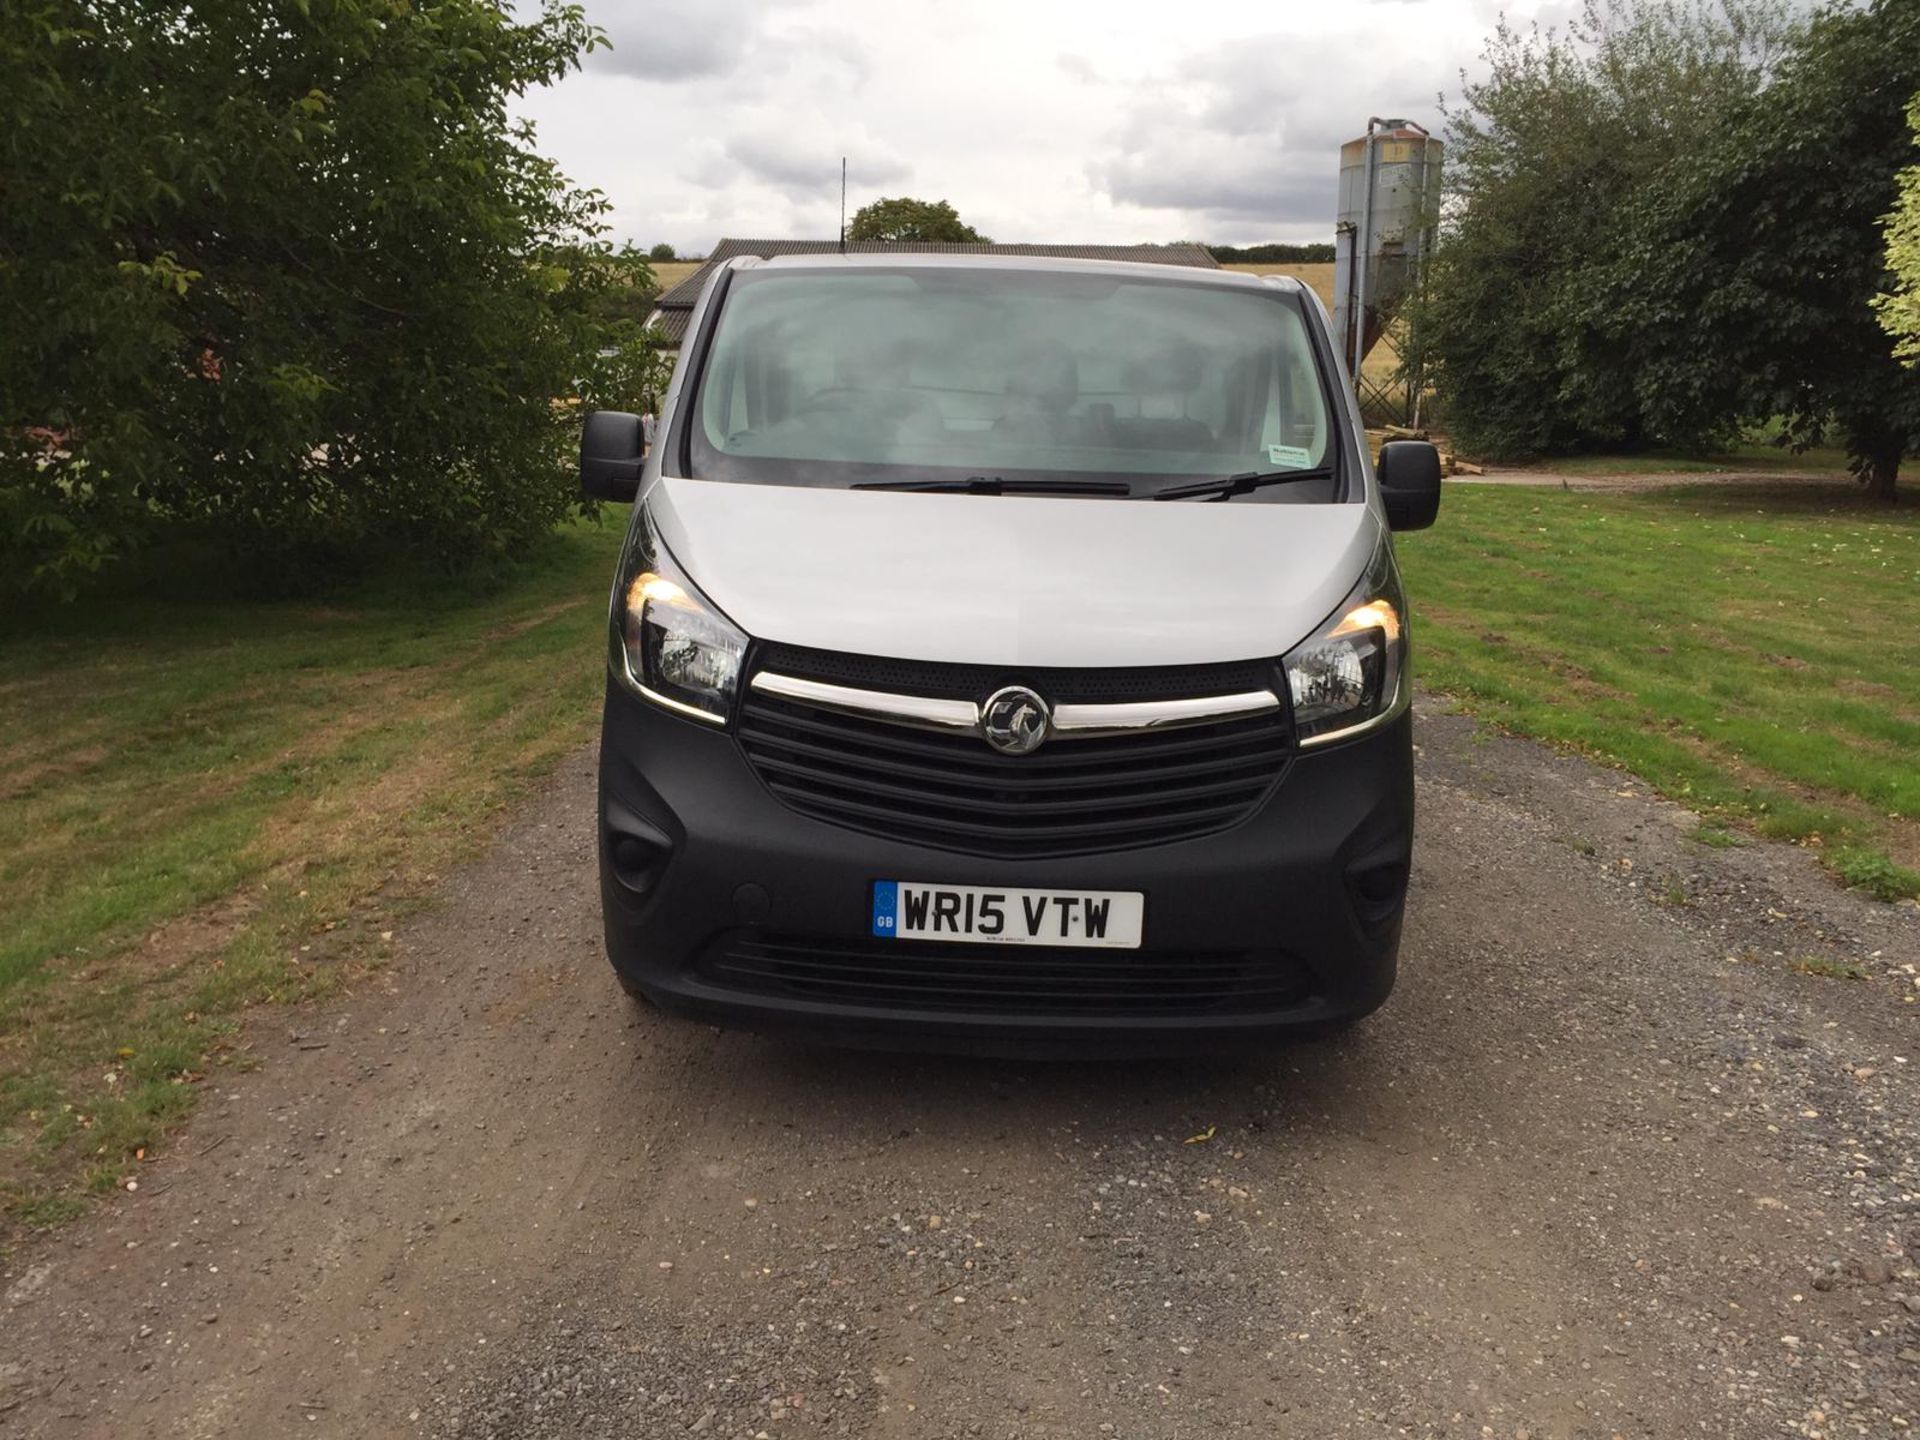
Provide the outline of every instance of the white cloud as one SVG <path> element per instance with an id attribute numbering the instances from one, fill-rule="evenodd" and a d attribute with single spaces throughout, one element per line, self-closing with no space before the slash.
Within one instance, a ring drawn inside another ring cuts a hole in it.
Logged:
<path id="1" fill-rule="evenodd" d="M 841 156 L 860 154 L 863 180 L 876 185 L 905 179 L 912 170 L 887 144 L 876 139 L 860 125 L 840 132 L 821 122 L 784 123 L 773 115 L 758 115 L 728 136 L 719 148 L 721 166 L 704 166 L 702 182 L 713 188 L 725 188 L 739 181 L 756 182 L 773 188 L 792 201 L 815 199 L 830 190 L 837 197 Z"/>
<path id="2" fill-rule="evenodd" d="M 1333 221 L 1339 145 L 1364 131 L 1368 117 L 1410 118 L 1438 128 L 1437 96 L 1446 80 L 1435 70 L 1435 49 L 1398 54 L 1376 43 L 1377 25 L 1316 34 L 1274 33 L 1250 36 L 1191 53 L 1135 89 L 1105 157 L 1089 162 L 1092 181 L 1120 204 L 1200 218 L 1200 232 L 1210 238 L 1329 238 Z"/>
<path id="3" fill-rule="evenodd" d="M 1368 115 L 1395 114 L 1438 126 L 1437 91 L 1457 92 L 1459 68 L 1474 65 L 1500 0 L 1400 0 L 1368 6 L 1327 5 L 1323 0 L 1226 0 L 1192 13 L 1138 0 L 967 0 L 683 0 L 676 4 L 588 0 L 590 18 L 608 30 L 616 48 L 518 108 L 537 123 L 540 143 L 576 181 L 607 192 L 619 236 L 698 253 L 723 235 L 830 237 L 837 227 L 839 157 L 849 157 L 850 209 L 887 193 L 949 199 L 969 222 L 1000 240 L 1115 242 L 1193 238 L 1228 241 L 1331 239 L 1339 142 L 1363 132 Z M 1506 7 L 1522 23 L 1538 9 L 1557 17 L 1568 0 L 1522 0 Z"/>
<path id="4" fill-rule="evenodd" d="M 605 32 L 611 48 L 597 49 L 587 62 L 589 69 L 631 76 L 654 84 L 687 85 L 728 77 L 741 69 L 766 20 L 779 4 L 779 0 L 668 0 L 664 3 L 638 3 L 634 0 L 607 0 L 589 7 L 589 18 Z"/>

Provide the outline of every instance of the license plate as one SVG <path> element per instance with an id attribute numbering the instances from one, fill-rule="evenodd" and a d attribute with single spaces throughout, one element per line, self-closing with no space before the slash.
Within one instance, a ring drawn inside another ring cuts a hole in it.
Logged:
<path id="1" fill-rule="evenodd" d="M 899 881 L 876 881 L 873 887 L 872 934 L 884 938 L 957 941 L 973 943 L 1078 947 L 1140 948 L 1145 897 L 1142 893 L 971 887 Z"/>

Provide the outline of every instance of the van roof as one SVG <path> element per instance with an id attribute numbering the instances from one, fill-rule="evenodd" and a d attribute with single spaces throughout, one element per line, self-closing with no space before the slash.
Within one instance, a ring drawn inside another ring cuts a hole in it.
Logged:
<path id="1" fill-rule="evenodd" d="M 780 255 L 772 257 L 738 256 L 727 262 L 728 268 L 819 271 L 888 269 L 1003 270 L 1024 273 L 1082 273 L 1091 271 L 1223 288 L 1300 290 L 1301 282 L 1287 275 L 1261 276 L 1233 271 L 1149 262 L 1068 257 L 979 253 L 928 253 L 886 252 L 862 254 L 817 253 Z"/>
<path id="2" fill-rule="evenodd" d="M 1083 244 L 856 241 L 729 238 L 722 239 L 696 269 L 660 296 L 650 320 L 669 345 L 677 346 L 684 337 L 692 309 L 715 270 L 739 257 L 815 256 L 896 257 L 923 255 L 969 257 L 999 255 L 1016 257 L 1130 262 L 1190 270 L 1218 271 L 1218 263 L 1204 245 L 1188 242 L 1131 245 Z"/>
<path id="3" fill-rule="evenodd" d="M 863 241 L 722 238 L 695 271 L 659 297 L 663 306 L 691 306 L 698 297 L 713 269 L 739 256 L 771 257 L 797 255 L 904 255 L 913 254 L 990 255 L 1130 261 L 1200 269 L 1218 269 L 1218 263 L 1204 246 L 1192 243 L 1140 245 Z"/>

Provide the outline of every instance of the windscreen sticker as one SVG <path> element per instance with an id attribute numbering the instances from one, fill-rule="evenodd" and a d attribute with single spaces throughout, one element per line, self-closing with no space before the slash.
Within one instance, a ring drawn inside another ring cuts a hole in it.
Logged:
<path id="1" fill-rule="evenodd" d="M 1304 448 L 1274 444 L 1266 446 L 1269 461 L 1276 466 L 1288 468 L 1308 468 L 1311 464 L 1311 452 Z"/>

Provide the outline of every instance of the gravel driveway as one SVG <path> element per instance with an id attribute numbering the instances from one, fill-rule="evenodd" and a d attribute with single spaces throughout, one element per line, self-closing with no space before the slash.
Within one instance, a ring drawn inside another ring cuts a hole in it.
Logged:
<path id="1" fill-rule="evenodd" d="M 0 1434 L 11 1436 L 1123 1436 L 1713 1437 L 1910 1435 L 1920 1407 L 1920 913 L 1843 894 L 1790 848 L 1705 849 L 1685 837 L 1693 821 L 1624 778 L 1422 709 L 1420 835 L 1401 986 L 1389 1007 L 1346 1038 L 1283 1048 L 1262 1061 L 1057 1066 L 825 1053 L 661 1019 L 624 1001 L 601 957 L 591 855 L 592 761 L 571 761 L 483 863 L 447 882 L 443 904 L 399 933 L 400 961 L 344 1005 L 256 1017 L 257 1073 L 226 1077 L 172 1156 L 89 1220 L 12 1255 L 0 1275 Z"/>

